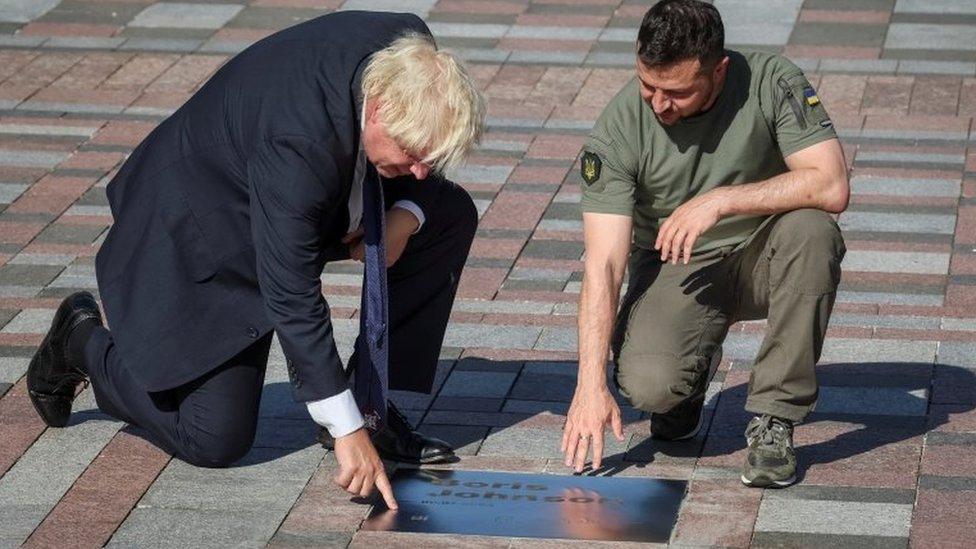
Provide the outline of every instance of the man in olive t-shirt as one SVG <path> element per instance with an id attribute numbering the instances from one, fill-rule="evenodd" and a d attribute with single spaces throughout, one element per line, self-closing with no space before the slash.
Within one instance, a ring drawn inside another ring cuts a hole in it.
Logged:
<path id="1" fill-rule="evenodd" d="M 651 413 L 651 436 L 666 440 L 687 440 L 698 434 L 709 377 L 721 360 L 721 345 L 733 321 L 768 318 L 768 330 L 753 366 L 745 409 L 757 415 L 745 429 L 749 452 L 741 480 L 749 486 L 785 486 L 795 481 L 796 460 L 792 444 L 793 423 L 802 420 L 817 401 L 816 365 L 839 282 L 845 246 L 831 214 L 845 210 L 849 196 L 845 159 L 830 120 L 813 87 L 795 65 L 777 54 L 725 51 L 721 19 L 715 7 L 696 0 L 662 0 L 646 13 L 637 40 L 637 79 L 625 86 L 603 111 L 584 148 L 581 165 L 586 270 L 580 300 L 580 359 L 577 389 L 568 415 L 562 445 L 566 463 L 581 471 L 591 445 L 594 467 L 600 467 L 605 425 L 622 437 L 619 408 L 607 388 L 603 365 L 613 349 L 616 385 L 635 407 Z M 628 290 L 614 324 L 624 272 L 629 265 Z"/>

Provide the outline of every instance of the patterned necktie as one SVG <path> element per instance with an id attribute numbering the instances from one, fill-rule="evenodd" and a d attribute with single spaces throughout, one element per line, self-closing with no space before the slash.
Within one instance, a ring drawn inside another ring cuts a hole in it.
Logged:
<path id="1" fill-rule="evenodd" d="M 387 331 L 388 317 L 385 236 L 385 209 L 380 179 L 373 166 L 367 163 L 362 189 L 363 199 L 363 217 L 365 253 L 365 272 L 360 313 L 360 333 L 356 343 L 357 360 L 354 387 L 354 395 L 369 429 L 374 431 L 385 425 L 387 413 L 386 398 L 388 387 L 388 362 Z"/>

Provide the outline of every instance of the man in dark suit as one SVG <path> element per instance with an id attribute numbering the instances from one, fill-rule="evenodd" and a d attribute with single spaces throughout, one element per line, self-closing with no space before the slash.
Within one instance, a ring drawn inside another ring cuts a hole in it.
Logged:
<path id="1" fill-rule="evenodd" d="M 388 336 L 389 388 L 429 392 L 459 277 L 477 226 L 477 212 L 465 190 L 435 174 L 460 161 L 481 135 L 484 122 L 483 100 L 463 67 L 451 54 L 437 50 L 423 21 L 409 14 L 345 12 L 327 15 L 269 36 L 229 61 L 192 98 L 139 144 L 107 189 L 115 221 L 96 259 L 99 292 L 111 331 L 103 327 L 97 304 L 89 293 L 74 294 L 65 300 L 28 370 L 28 388 L 36 409 L 49 426 L 66 425 L 77 386 L 90 379 L 101 410 L 146 429 L 159 445 L 194 465 L 223 467 L 242 457 L 252 445 L 272 332 L 278 333 L 296 400 L 305 402 L 313 419 L 330 432 L 340 467 L 337 482 L 350 493 L 368 495 L 376 485 L 391 506 L 395 506 L 377 449 L 386 457 L 428 463 L 452 456 L 450 445 L 418 434 L 391 403 L 383 423 L 364 430 L 361 397 L 351 394 L 349 376 L 370 373 L 361 344 L 345 370 L 336 350 L 328 305 L 322 295 L 320 277 L 327 261 L 367 255 L 360 222 L 378 202 L 385 230 L 389 318 L 373 319 Z"/>

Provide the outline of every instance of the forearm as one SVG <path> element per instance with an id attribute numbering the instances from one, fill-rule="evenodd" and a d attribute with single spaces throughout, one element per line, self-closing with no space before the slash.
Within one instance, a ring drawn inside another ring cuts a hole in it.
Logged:
<path id="1" fill-rule="evenodd" d="M 610 343 L 623 275 L 623 270 L 607 265 L 600 268 L 586 268 L 579 303 L 578 337 L 579 343 L 579 357 L 578 390 L 585 390 L 605 388 L 605 366 L 608 358 Z"/>
<path id="2" fill-rule="evenodd" d="M 766 180 L 758 182 L 717 188 L 715 192 L 721 193 L 721 216 L 746 215 L 771 215 L 804 208 L 814 208 L 833 213 L 838 213 L 846 208 L 848 191 L 846 178 L 828 175 L 824 171 L 814 168 L 802 168 L 789 171 Z"/>

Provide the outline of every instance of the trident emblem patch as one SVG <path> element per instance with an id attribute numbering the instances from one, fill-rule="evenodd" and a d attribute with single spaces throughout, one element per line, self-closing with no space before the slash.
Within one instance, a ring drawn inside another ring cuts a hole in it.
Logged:
<path id="1" fill-rule="evenodd" d="M 602 162 L 597 154 L 587 151 L 581 156 L 581 176 L 587 185 L 591 185 L 599 179 L 602 166 Z"/>

